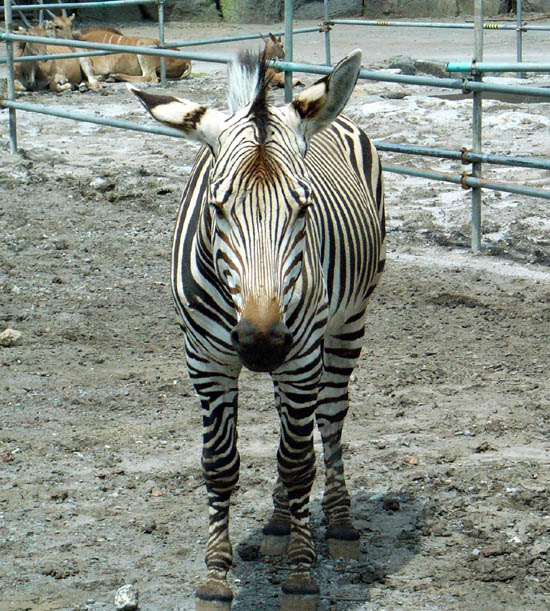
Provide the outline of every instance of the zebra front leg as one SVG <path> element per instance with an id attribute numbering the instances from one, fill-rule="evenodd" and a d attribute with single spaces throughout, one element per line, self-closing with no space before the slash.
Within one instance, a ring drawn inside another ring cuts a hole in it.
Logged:
<path id="1" fill-rule="evenodd" d="M 310 576 L 311 565 L 316 560 L 309 522 L 309 499 L 315 475 L 315 456 L 313 444 L 314 403 L 304 404 L 296 404 L 300 396 L 300 392 L 293 392 L 293 402 L 282 400 L 280 412 L 281 424 L 280 444 L 277 456 L 279 476 L 287 490 L 291 527 L 288 555 L 291 565 L 291 572 L 282 587 L 283 594 L 281 604 L 281 611 L 293 611 L 297 609 L 308 611 L 317 609 L 320 593 L 318 585 L 313 582 Z"/>
<path id="2" fill-rule="evenodd" d="M 286 553 L 290 539 L 291 525 L 287 490 L 279 475 L 276 483 L 272 497 L 273 498 L 274 510 L 270 519 L 263 528 L 263 538 L 260 550 L 261 554 L 269 556 L 281 556 Z"/>
<path id="3" fill-rule="evenodd" d="M 229 534 L 229 507 L 231 494 L 238 481 L 240 460 L 237 448 L 237 395 L 236 378 L 231 388 L 227 387 L 227 377 L 223 389 L 218 384 L 212 383 L 213 377 L 206 381 L 203 377 L 201 383 L 196 383 L 203 410 L 203 439 L 202 468 L 207 490 L 209 511 L 209 528 L 207 549 L 205 557 L 207 568 L 207 578 L 196 591 L 196 609 L 200 611 L 212 611 L 229 610 L 232 604 L 233 594 L 226 581 L 227 573 L 232 564 L 233 554 Z"/>
<path id="4" fill-rule="evenodd" d="M 291 525 L 287 490 L 280 476 L 278 476 L 272 496 L 274 509 L 271 517 L 262 529 L 263 537 L 260 549 L 261 554 L 269 556 L 281 556 L 286 553 L 290 539 Z M 281 398 L 278 388 L 278 383 L 274 379 L 275 395 L 277 411 L 280 417 L 281 412 L 280 408 Z"/>

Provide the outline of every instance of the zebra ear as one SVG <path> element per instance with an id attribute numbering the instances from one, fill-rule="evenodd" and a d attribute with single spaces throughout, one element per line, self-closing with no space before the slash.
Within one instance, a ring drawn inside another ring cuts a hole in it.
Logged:
<path id="1" fill-rule="evenodd" d="M 340 61 L 334 68 L 332 72 L 301 92 L 291 103 L 287 115 L 287 124 L 304 138 L 307 142 L 313 135 L 327 126 L 336 118 L 346 105 L 356 84 L 361 67 L 362 53 L 361 49 L 356 49 Z"/>
<path id="2" fill-rule="evenodd" d="M 226 118 L 223 113 L 205 106 L 201 106 L 188 100 L 166 95 L 155 95 L 139 89 L 127 83 L 127 88 L 136 95 L 141 103 L 152 116 L 160 122 L 183 131 L 189 139 L 195 140 L 207 145 L 215 152 L 218 144 L 218 137 Z"/>

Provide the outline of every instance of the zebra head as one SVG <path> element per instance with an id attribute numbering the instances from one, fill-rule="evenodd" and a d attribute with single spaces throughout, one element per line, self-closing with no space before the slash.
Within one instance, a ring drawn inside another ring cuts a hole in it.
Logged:
<path id="1" fill-rule="evenodd" d="M 243 364 L 254 371 L 273 371 L 283 363 L 295 341 L 286 322 L 296 301 L 307 243 L 307 210 L 313 202 L 313 190 L 304 160 L 310 139 L 335 119 L 348 101 L 358 77 L 362 55 L 357 49 L 341 61 L 331 73 L 303 91 L 287 107 L 277 108 L 267 103 L 268 79 L 264 60 L 244 53 L 229 69 L 229 114 L 182 99 L 164 95 L 154 95 L 129 86 L 153 117 L 161 122 L 181 129 L 187 137 L 205 144 L 211 151 L 213 158 L 203 209 L 203 227 L 208 227 L 208 243 L 217 277 L 233 300 L 237 322 L 231 333 L 231 341 Z"/>

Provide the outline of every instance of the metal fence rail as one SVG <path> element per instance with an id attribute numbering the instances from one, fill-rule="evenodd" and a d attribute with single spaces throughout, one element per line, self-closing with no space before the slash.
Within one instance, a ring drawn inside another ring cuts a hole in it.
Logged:
<path id="1" fill-rule="evenodd" d="M 518 0 L 518 26 L 503 24 L 498 28 L 483 23 L 482 0 L 476 0 L 476 23 L 458 23 L 392 22 L 328 19 L 328 0 L 324 0 L 325 20 L 320 26 L 293 29 L 293 0 L 285 0 L 285 30 L 274 32 L 285 35 L 285 60 L 269 62 L 274 68 L 285 72 L 285 99 L 289 103 L 292 93 L 292 72 L 326 74 L 330 72 L 330 29 L 336 24 L 391 26 L 402 27 L 449 27 L 474 30 L 475 38 L 474 62 L 450 62 L 446 71 L 464 73 L 463 78 L 443 78 L 389 74 L 378 71 L 361 70 L 359 78 L 370 80 L 459 90 L 465 93 L 473 93 L 473 111 L 472 150 L 463 149 L 459 151 L 376 141 L 378 150 L 422 156 L 450 159 L 472 164 L 471 175 L 464 172 L 453 174 L 427 169 L 417 169 L 383 164 L 385 171 L 456 184 L 472 189 L 472 248 L 475 252 L 481 248 L 481 189 L 490 189 L 550 200 L 550 190 L 536 189 L 483 179 L 481 173 L 482 163 L 546 170 L 550 170 L 550 160 L 487 154 L 481 151 L 482 92 L 505 93 L 550 98 L 550 88 L 516 85 L 506 85 L 482 82 L 482 72 L 516 71 L 520 73 L 550 71 L 550 63 L 521 62 L 521 43 L 518 41 L 518 63 L 483 63 L 483 29 L 550 30 L 550 25 L 522 26 L 521 0 Z M 11 0 L 3 0 L 7 31 L 0 34 L 0 38 L 6 42 L 8 71 L 8 100 L 0 100 L 0 105 L 8 109 L 10 120 L 10 148 L 12 153 L 16 153 L 16 110 L 39 113 L 64 118 L 173 137 L 183 137 L 178 130 L 159 126 L 147 126 L 131 122 L 59 110 L 42 105 L 22 103 L 15 100 L 13 73 L 14 62 L 36 60 L 43 57 L 25 58 L 13 58 L 13 41 L 30 41 L 93 50 L 84 52 L 50 55 L 46 57 L 75 57 L 124 52 L 158 56 L 162 57 L 175 57 L 207 62 L 228 63 L 233 56 L 175 50 L 170 47 L 183 47 L 255 39 L 269 34 L 250 34 L 168 43 L 164 42 L 164 0 L 115 0 L 99 2 L 31 5 L 17 6 L 17 10 L 30 10 L 70 8 L 159 3 L 159 48 L 103 44 L 77 40 L 26 36 L 12 33 Z M 293 62 L 292 35 L 314 31 L 323 32 L 325 36 L 326 65 L 312 65 Z"/>
<path id="2" fill-rule="evenodd" d="M 102 0 L 104 1 L 80 2 L 65 2 L 61 3 L 18 5 L 13 5 L 11 9 L 16 9 L 19 11 L 36 11 L 48 9 L 56 9 L 56 10 L 72 8 L 73 9 L 86 9 L 90 7 L 116 7 L 143 4 L 157 4 L 157 0 L 140 0 L 137 2 L 134 0 Z M 6 6 L 4 6 L 4 11 L 6 11 Z"/>
<path id="3" fill-rule="evenodd" d="M 449 29 L 464 29 L 471 30 L 475 29 L 475 23 L 431 22 L 418 22 L 375 20 L 332 19 L 327 22 L 331 25 L 341 24 L 346 25 L 375 26 L 392 27 L 438 28 Z M 498 23 L 483 23 L 483 29 L 490 30 L 502 30 L 517 31 L 517 26 L 512 24 Z M 550 25 L 522 25 L 522 29 L 526 31 L 531 30 L 550 30 Z"/>

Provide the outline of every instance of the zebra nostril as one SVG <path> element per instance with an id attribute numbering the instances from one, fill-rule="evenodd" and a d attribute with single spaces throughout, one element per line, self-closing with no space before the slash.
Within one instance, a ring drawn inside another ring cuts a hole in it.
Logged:
<path id="1" fill-rule="evenodd" d="M 288 329 L 283 323 L 279 321 L 270 329 L 269 334 L 270 342 L 274 348 L 281 350 L 285 350 L 285 356 L 288 351 L 292 345 L 293 341 L 292 335 Z"/>
<path id="2" fill-rule="evenodd" d="M 257 343 L 258 334 L 254 328 L 246 319 L 242 319 L 233 329 L 231 333 L 231 340 L 234 348 L 239 351 L 240 350 L 247 349 Z"/>
<path id="3" fill-rule="evenodd" d="M 231 331 L 231 338 L 232 344 L 244 365 L 255 371 L 272 371 L 281 365 L 293 344 L 292 334 L 282 322 L 278 321 L 266 330 L 259 330 L 246 319 L 242 319 Z"/>
<path id="4" fill-rule="evenodd" d="M 236 349 L 238 349 L 240 344 L 239 343 L 239 333 L 238 326 L 237 326 L 232 329 L 230 336 L 231 338 L 232 346 Z"/>

